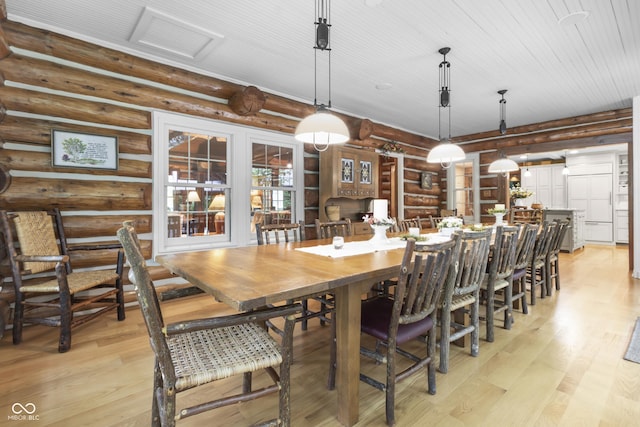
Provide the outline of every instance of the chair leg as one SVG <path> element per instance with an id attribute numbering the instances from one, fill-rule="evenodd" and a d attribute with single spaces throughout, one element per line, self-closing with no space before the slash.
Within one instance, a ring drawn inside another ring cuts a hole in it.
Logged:
<path id="1" fill-rule="evenodd" d="M 307 317 L 308 311 L 308 300 L 304 298 L 301 302 L 302 306 L 302 315 L 303 317 L 301 321 L 301 329 L 306 332 L 308 325 L 308 321 Z"/>
<path id="2" fill-rule="evenodd" d="M 436 344 L 436 340 L 435 336 L 436 330 L 435 326 L 427 333 L 427 356 L 429 360 L 427 367 L 428 381 L 428 390 L 429 394 L 434 395 L 436 394 L 436 373 L 435 360 Z M 435 317 L 434 320 L 434 326 L 435 324 Z"/>
<path id="3" fill-rule="evenodd" d="M 479 352 L 479 296 L 477 293 L 475 301 L 471 306 L 470 317 L 470 321 L 473 326 L 473 329 L 471 333 L 471 355 L 475 357 Z"/>
<path id="4" fill-rule="evenodd" d="M 116 280 L 115 284 L 117 291 L 116 295 L 117 309 L 117 318 L 120 322 L 125 319 L 125 308 L 124 287 L 122 279 L 122 268 L 120 267 L 117 269 L 117 273 L 121 276 Z M 118 266 L 123 266 L 124 256 L 124 252 L 118 252 Z"/>
<path id="5" fill-rule="evenodd" d="M 486 320 L 486 339 L 489 343 L 494 341 L 494 326 L 495 292 L 491 289 L 487 289 L 486 296 L 486 310 L 485 314 Z"/>
<path id="6" fill-rule="evenodd" d="M 154 381 L 152 407 L 151 419 L 151 423 L 152 427 L 161 427 L 162 425 L 160 406 L 162 402 L 158 402 L 159 396 L 157 391 L 163 389 L 162 384 L 162 375 L 157 361 L 156 360 L 154 370 Z M 163 407 L 163 413 L 165 410 Z"/>
<path id="7" fill-rule="evenodd" d="M 506 308 L 504 312 L 504 329 L 510 330 L 512 326 L 513 320 L 513 283 L 511 283 L 503 289 Z"/>
<path id="8" fill-rule="evenodd" d="M 555 284 L 555 288 L 556 290 L 560 290 L 560 278 L 559 263 L 559 259 L 556 259 L 554 262 L 554 266 Z"/>
<path id="9" fill-rule="evenodd" d="M 21 344 L 24 316 L 24 307 L 23 303 L 25 296 L 20 292 L 16 292 L 14 308 L 14 318 L 12 328 L 13 345 Z"/>
<path id="10" fill-rule="evenodd" d="M 387 372 L 386 395 L 386 415 L 387 425 L 391 426 L 395 425 L 395 394 L 396 376 L 395 372 L 396 356 L 396 344 L 391 345 L 387 345 Z"/>
<path id="11" fill-rule="evenodd" d="M 68 351 L 71 346 L 71 326 L 73 318 L 73 313 L 71 309 L 72 300 L 73 296 L 66 292 L 61 292 L 59 305 L 60 313 L 60 338 L 58 351 L 61 353 Z"/>
<path id="12" fill-rule="evenodd" d="M 440 319 L 441 317 L 440 328 L 440 352 L 439 371 L 442 373 L 448 373 L 448 366 L 450 346 L 450 332 L 451 312 L 445 309 L 441 311 Z"/>

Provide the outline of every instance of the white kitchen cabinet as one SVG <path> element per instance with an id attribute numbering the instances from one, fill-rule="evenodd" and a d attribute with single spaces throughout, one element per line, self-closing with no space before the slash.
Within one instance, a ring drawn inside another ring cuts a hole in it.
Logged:
<path id="1" fill-rule="evenodd" d="M 529 207 L 533 203 L 541 203 L 543 207 L 566 208 L 566 178 L 562 173 L 563 165 L 557 165 L 530 166 L 521 168 L 521 187 L 534 192 L 532 196 L 526 199 L 526 203 Z M 524 176 L 527 169 L 531 176 Z"/>
<path id="2" fill-rule="evenodd" d="M 615 239 L 616 243 L 629 243 L 629 220 L 628 216 L 630 211 L 626 210 L 618 209 L 620 210 L 616 210 L 615 233 L 616 234 Z"/>
<path id="3" fill-rule="evenodd" d="M 589 174 L 581 175 L 573 175 L 573 169 L 571 174 L 568 179 L 568 192 L 569 208 L 580 209 L 584 210 L 586 214 L 585 223 L 585 240 L 594 242 L 605 243 L 613 243 L 613 177 L 612 173 Z M 584 171 L 589 171 L 586 167 Z"/>

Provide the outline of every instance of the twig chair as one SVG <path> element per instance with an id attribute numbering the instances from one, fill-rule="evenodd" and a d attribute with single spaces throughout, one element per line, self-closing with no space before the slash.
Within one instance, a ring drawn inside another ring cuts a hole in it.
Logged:
<path id="1" fill-rule="evenodd" d="M 558 225 L 554 222 L 544 222 L 541 227 L 540 231 L 537 236 L 531 261 L 527 270 L 527 280 L 530 290 L 530 304 L 535 306 L 536 300 L 536 287 L 540 285 L 540 297 L 544 298 L 546 294 L 547 265 L 546 258 Z"/>
<path id="2" fill-rule="evenodd" d="M 571 226 L 569 220 L 554 220 L 557 224 L 557 229 L 546 258 L 546 273 L 547 275 L 545 279 L 546 284 L 547 296 L 551 296 L 554 286 L 556 290 L 560 290 L 559 254 L 565 236 L 568 230 Z"/>
<path id="3" fill-rule="evenodd" d="M 492 230 L 488 229 L 478 232 L 460 233 L 461 246 L 458 257 L 455 261 L 456 268 L 446 285 L 442 293 L 439 312 L 440 336 L 440 351 L 439 370 L 443 373 L 447 373 L 449 363 L 450 343 L 470 334 L 471 338 L 470 352 L 472 356 L 477 356 L 479 351 L 479 296 L 480 286 L 486 273 Z M 469 324 L 459 321 L 452 315 L 456 312 L 460 314 L 469 313 Z"/>
<path id="4" fill-rule="evenodd" d="M 0 227 L 6 243 L 15 296 L 15 303 L 13 325 L 13 344 L 19 344 L 22 340 L 23 324 L 28 323 L 36 323 L 60 328 L 58 352 L 67 352 L 71 346 L 71 332 L 73 328 L 110 311 L 116 310 L 118 320 L 125 320 L 124 297 L 122 279 L 123 261 L 124 257 L 120 245 L 115 244 L 85 245 L 68 246 L 65 236 L 62 217 L 58 208 L 51 211 L 38 211 L 14 212 L 0 211 Z M 106 270 L 72 271 L 70 257 L 71 251 L 87 251 L 89 250 L 117 250 L 117 254 L 114 258 L 115 268 Z"/>
<path id="5" fill-rule="evenodd" d="M 257 310 L 245 313 L 218 317 L 184 321 L 165 325 L 160 306 L 137 236 L 131 222 L 125 222 L 123 227 L 117 233 L 126 254 L 141 311 L 144 317 L 155 358 L 152 412 L 152 426 L 174 426 L 177 420 L 182 419 L 225 406 L 247 401 L 273 393 L 279 393 L 279 416 L 263 425 L 290 425 L 290 375 L 291 353 L 295 315 L 302 309 L 299 304 Z M 201 402 L 178 410 L 176 406 L 176 394 L 211 382 L 241 374 L 243 378 L 242 392 L 204 401 L 211 392 L 200 393 Z M 281 344 L 277 343 L 261 324 L 271 318 L 285 316 L 284 333 Z M 274 383 L 257 390 L 252 390 L 252 373 L 264 368 Z M 216 420 L 208 423 L 220 424 Z M 279 366 L 279 373 L 274 369 Z"/>
<path id="6" fill-rule="evenodd" d="M 518 308 L 521 303 L 522 309 L 523 314 L 528 314 L 527 297 L 526 288 L 527 270 L 531 263 L 537 235 L 540 227 L 536 224 L 522 224 L 514 263 L 514 270 L 512 278 L 512 303 L 514 309 Z"/>
<path id="7" fill-rule="evenodd" d="M 515 257 L 518 241 L 519 227 L 498 225 L 495 232 L 494 244 L 490 251 L 490 258 L 488 262 L 488 273 L 482 282 L 481 289 L 482 300 L 485 304 L 486 338 L 488 342 L 494 342 L 494 328 L 495 314 L 504 313 L 504 329 L 511 329 L 512 319 L 512 278 L 515 265 Z M 501 299 L 496 299 L 497 294 L 501 294 Z"/>
<path id="8" fill-rule="evenodd" d="M 318 219 L 315 220 L 316 235 L 318 239 L 324 239 L 331 238 L 337 236 L 347 237 L 353 235 L 351 220 L 348 218 L 336 221 L 322 222 Z"/>
<path id="9" fill-rule="evenodd" d="M 380 390 L 385 391 L 386 397 L 386 421 L 390 426 L 395 424 L 395 385 L 411 375 L 419 372 L 426 367 L 428 380 L 428 393 L 436 394 L 436 373 L 435 365 L 436 343 L 435 332 L 436 326 L 436 310 L 439 302 L 440 292 L 449 275 L 453 260 L 457 259 L 457 252 L 460 247 L 458 235 L 451 240 L 441 244 L 417 245 L 414 239 L 408 239 L 394 295 L 369 299 L 362 302 L 361 313 L 361 332 L 376 339 L 375 351 L 361 346 L 361 355 L 371 358 L 377 362 L 386 364 L 386 379 L 385 384 L 361 372 L 360 380 Z M 424 342 L 426 337 L 425 356 L 419 356 L 399 347 L 413 340 Z M 413 363 L 399 372 L 396 355 L 401 355 Z M 335 365 L 331 365 L 329 385 L 335 384 Z"/>

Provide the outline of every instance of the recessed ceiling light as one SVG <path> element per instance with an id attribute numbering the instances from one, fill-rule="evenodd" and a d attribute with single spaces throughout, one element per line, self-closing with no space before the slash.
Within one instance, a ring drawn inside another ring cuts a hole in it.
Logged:
<path id="1" fill-rule="evenodd" d="M 589 11 L 583 11 L 579 11 L 570 13 L 562 17 L 558 20 L 558 24 L 562 26 L 569 26 L 578 24 L 585 20 L 589 15 Z"/>
<path id="2" fill-rule="evenodd" d="M 388 90 L 392 88 L 393 87 L 391 83 L 380 83 L 375 85 L 376 89 L 381 90 Z"/>

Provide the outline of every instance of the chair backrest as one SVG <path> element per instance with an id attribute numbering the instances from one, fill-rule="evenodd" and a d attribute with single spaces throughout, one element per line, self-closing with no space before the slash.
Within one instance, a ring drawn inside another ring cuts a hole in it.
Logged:
<path id="1" fill-rule="evenodd" d="M 446 217 L 457 216 L 457 209 L 450 209 L 452 210 L 446 209 L 442 209 L 440 212 L 440 216 L 442 217 Z"/>
<path id="2" fill-rule="evenodd" d="M 394 296 L 394 306 L 392 315 L 391 326 L 412 323 L 423 319 L 430 315 L 437 307 L 442 289 L 449 276 L 452 263 L 457 257 L 457 252 L 460 248 L 460 241 L 459 236 L 455 236 L 450 240 L 440 244 L 416 245 L 415 239 L 408 239 Z"/>
<path id="3" fill-rule="evenodd" d="M 553 222 L 544 222 L 541 227 L 540 231 L 537 236 L 532 259 L 532 263 L 537 263 L 544 262 L 551 246 L 555 233 L 557 227 L 557 223 Z"/>
<path id="4" fill-rule="evenodd" d="M 57 262 L 29 262 L 19 263 L 16 258 L 18 254 L 46 256 L 68 255 L 67 246 L 59 210 L 49 211 L 33 211 L 13 212 L 1 211 L 1 217 L 3 233 L 7 242 L 12 268 L 27 274 L 34 274 L 52 270 L 56 267 Z M 71 267 L 70 262 L 65 262 L 66 273 L 71 273 Z"/>
<path id="5" fill-rule="evenodd" d="M 525 268 L 530 264 L 539 228 L 539 225 L 535 224 L 522 224 L 521 227 L 520 235 L 516 252 L 514 264 L 517 270 Z"/>
<path id="6" fill-rule="evenodd" d="M 129 278 L 134 285 L 139 305 L 149 334 L 151 346 L 155 354 L 163 375 L 171 377 L 171 383 L 175 384 L 175 374 L 170 352 L 163 333 L 164 323 L 159 301 L 141 249 L 140 243 L 133 225 L 133 221 L 125 221 L 122 228 L 117 231 L 117 236 L 123 247 L 130 269 Z"/>
<path id="7" fill-rule="evenodd" d="M 489 274 L 489 280 L 496 280 L 505 279 L 512 275 L 515 267 L 515 256 L 518 243 L 519 227 L 515 226 L 510 226 L 498 225 L 496 229 L 493 247 L 490 250 L 490 258 L 488 270 Z"/>
<path id="8" fill-rule="evenodd" d="M 270 224 L 266 225 L 260 224 L 256 224 L 256 232 L 258 245 L 295 241 L 301 241 L 305 240 L 304 222 L 300 221 L 299 223 L 277 224 Z"/>
<path id="9" fill-rule="evenodd" d="M 335 236 L 339 236 L 348 237 L 352 236 L 352 231 L 351 220 L 347 218 L 347 219 L 338 221 L 324 222 L 320 222 L 317 218 L 315 221 L 317 239 L 331 238 Z"/>
<path id="10" fill-rule="evenodd" d="M 399 222 L 399 228 L 400 232 L 402 232 L 406 233 L 410 230 L 408 229 L 413 227 L 417 228 L 420 228 L 420 221 L 418 217 L 410 219 L 404 219 Z"/>
<path id="11" fill-rule="evenodd" d="M 446 217 L 439 217 L 429 216 L 429 217 L 431 224 L 431 228 L 437 228 L 440 223 Z"/>
<path id="12" fill-rule="evenodd" d="M 490 247 L 490 241 L 493 229 L 489 228 L 478 232 L 456 232 L 453 234 L 460 234 L 460 248 L 456 262 L 456 267 L 454 275 L 447 283 L 443 296 L 445 303 L 449 303 L 454 295 L 462 295 L 474 293 L 478 290 L 485 276 Z"/>
<path id="13" fill-rule="evenodd" d="M 556 222 L 556 231 L 552 242 L 551 243 L 549 251 L 549 255 L 557 255 L 560 251 L 564 238 L 568 230 L 571 226 L 569 220 L 557 219 L 553 221 Z"/>

